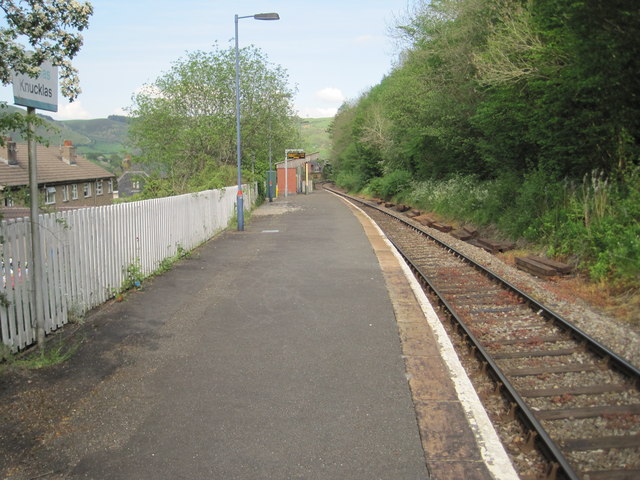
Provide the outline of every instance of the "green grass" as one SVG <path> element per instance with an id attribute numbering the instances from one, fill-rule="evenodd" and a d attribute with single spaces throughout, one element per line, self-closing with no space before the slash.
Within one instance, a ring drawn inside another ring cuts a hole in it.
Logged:
<path id="1" fill-rule="evenodd" d="M 44 368 L 62 363 L 70 359 L 77 352 L 83 341 L 82 339 L 73 341 L 58 339 L 57 340 L 49 339 L 43 348 L 35 348 L 22 356 L 16 357 L 7 353 L 2 355 L 4 362 L 0 364 L 0 373 L 13 369 L 25 369 L 30 370 Z"/>
<path id="2" fill-rule="evenodd" d="M 307 153 L 311 153 L 320 152 L 320 159 L 323 161 L 327 161 L 331 146 L 331 140 L 327 129 L 334 118 L 331 117 L 327 118 L 313 118 L 301 119 L 301 133 L 303 141 L 303 147 Z"/>

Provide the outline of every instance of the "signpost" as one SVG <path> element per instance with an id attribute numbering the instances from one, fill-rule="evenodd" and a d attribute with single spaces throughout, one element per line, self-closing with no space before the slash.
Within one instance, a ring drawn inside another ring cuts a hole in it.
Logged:
<path id="1" fill-rule="evenodd" d="M 13 82 L 14 104 L 49 111 L 57 112 L 58 108 L 58 67 L 54 66 L 49 62 L 45 62 L 40 66 L 41 70 L 38 78 L 32 78 L 25 74 L 14 73 L 13 78 Z"/>
<path id="2" fill-rule="evenodd" d="M 44 62 L 40 67 L 40 74 L 35 79 L 24 74 L 14 73 L 13 80 L 14 104 L 27 107 L 27 126 L 30 196 L 30 211 L 32 264 L 28 266 L 31 272 L 30 276 L 32 300 L 35 310 L 37 326 L 37 342 L 39 347 L 43 349 L 45 337 L 44 312 L 41 291 L 42 267 L 38 201 L 39 193 L 37 179 L 37 158 L 32 119 L 35 115 L 36 108 L 49 111 L 58 112 L 58 67 L 54 67 L 50 62 Z"/>

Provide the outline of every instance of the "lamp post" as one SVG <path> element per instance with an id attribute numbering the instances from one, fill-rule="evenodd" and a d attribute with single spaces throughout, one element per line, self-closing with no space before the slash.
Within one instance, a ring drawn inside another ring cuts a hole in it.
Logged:
<path id="1" fill-rule="evenodd" d="M 236 101 L 236 123 L 237 145 L 237 181 L 238 185 L 237 202 L 237 209 L 238 231 L 244 231 L 244 213 L 241 171 L 241 141 L 240 118 L 240 86 L 239 63 L 238 21 L 243 18 L 253 18 L 257 20 L 279 20 L 280 16 L 276 13 L 262 13 L 246 16 L 241 16 L 235 15 L 235 79 Z"/>
<path id="2" fill-rule="evenodd" d="M 268 194 L 269 202 L 273 202 L 272 183 L 272 142 L 271 119 L 271 112 L 269 112 L 269 120 L 268 118 L 269 125 L 269 167 L 267 183 Z"/>

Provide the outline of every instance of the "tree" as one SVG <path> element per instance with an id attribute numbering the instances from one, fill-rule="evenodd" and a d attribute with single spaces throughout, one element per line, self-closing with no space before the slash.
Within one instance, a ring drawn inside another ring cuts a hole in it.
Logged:
<path id="1" fill-rule="evenodd" d="M 223 50 L 216 47 L 210 52 L 196 51 L 175 62 L 170 70 L 148 85 L 134 97 L 130 112 L 133 118 L 130 129 L 130 139 L 141 152 L 138 161 L 155 166 L 170 185 L 169 190 L 176 194 L 206 188 L 216 188 L 233 183 L 233 168 L 236 164 L 235 69 L 235 50 L 231 48 Z M 296 144 L 297 130 L 290 101 L 293 92 L 287 87 L 287 75 L 281 67 L 269 64 L 260 50 L 247 46 L 240 51 L 241 83 L 241 121 L 243 165 L 251 164 L 250 159 L 256 158 L 255 170 L 260 173 L 266 171 L 270 141 L 275 153 Z"/>
<path id="2" fill-rule="evenodd" d="M 73 67 L 70 61 L 79 51 L 83 42 L 80 32 L 88 27 L 88 21 L 93 12 L 93 6 L 88 2 L 80 3 L 76 1 L 66 2 L 55 0 L 31 0 L 27 2 L 11 0 L 0 0 L 0 7 L 5 13 L 6 26 L 0 29 L 0 80 L 5 85 L 11 82 L 13 71 L 35 77 L 39 72 L 40 65 L 47 60 L 60 67 L 61 92 L 64 97 L 74 100 L 80 92 L 77 70 Z M 29 51 L 21 42 L 22 37 L 27 40 Z"/>
<path id="3" fill-rule="evenodd" d="M 594 279 L 627 279 L 631 285 L 638 286 L 638 177 L 640 162 L 640 2 L 633 0 L 416 0 L 416 5 L 394 30 L 406 48 L 393 71 L 381 83 L 339 111 L 332 124 L 333 158 L 336 182 L 344 187 L 386 197 L 396 194 L 465 221 L 492 223 L 508 235 L 540 242 L 551 252 L 567 254 L 586 262 Z M 437 201 L 427 192 L 439 192 Z"/>
<path id="4" fill-rule="evenodd" d="M 76 1 L 64 2 L 57 0 L 32 0 L 28 1 L 0 0 L 0 8 L 5 14 L 5 25 L 0 28 L 0 82 L 4 85 L 11 84 L 13 71 L 35 77 L 39 74 L 40 66 L 44 61 L 51 61 L 53 65 L 59 67 L 60 85 L 62 95 L 72 101 L 76 99 L 80 92 L 78 73 L 70 62 L 79 51 L 83 42 L 80 32 L 88 27 L 88 21 L 93 12 L 93 6 L 88 2 L 81 3 Z M 19 113 L 0 115 L 0 131 L 9 131 L 18 130 L 26 134 L 26 126 L 25 117 Z M 39 124 L 43 124 L 35 118 L 31 120 Z M 6 103 L 2 102 L 0 108 L 6 107 Z M 0 134 L 0 145 L 4 144 Z"/>

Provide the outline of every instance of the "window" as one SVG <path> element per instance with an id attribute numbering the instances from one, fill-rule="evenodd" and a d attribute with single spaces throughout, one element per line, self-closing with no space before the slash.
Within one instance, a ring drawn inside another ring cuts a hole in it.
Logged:
<path id="1" fill-rule="evenodd" d="M 113 193 L 113 179 L 109 179 L 107 185 L 108 193 Z"/>
<path id="2" fill-rule="evenodd" d="M 63 202 L 68 202 L 69 200 L 69 187 L 68 185 L 64 185 L 63 184 L 62 189 Z"/>
<path id="3" fill-rule="evenodd" d="M 54 187 L 46 187 L 45 192 L 45 204 L 49 205 L 54 204 L 55 204 L 56 200 L 55 201 L 56 188 Z"/>
<path id="4" fill-rule="evenodd" d="M 100 180 L 96 181 L 96 196 L 101 195 L 103 195 L 103 180 Z"/>
<path id="5" fill-rule="evenodd" d="M 135 190 L 140 190 L 140 181 L 138 180 L 133 180 L 132 183 L 132 189 Z"/>
<path id="6" fill-rule="evenodd" d="M 78 186 L 77 184 L 73 184 L 72 187 L 72 200 L 77 200 L 78 198 Z"/>
<path id="7" fill-rule="evenodd" d="M 14 205 L 14 203 L 13 198 L 9 197 L 5 197 L 4 200 L 4 205 L 7 207 L 13 207 Z"/>
<path id="8" fill-rule="evenodd" d="M 83 190 L 83 194 L 85 198 L 88 197 L 90 197 L 92 193 L 91 188 L 91 183 L 84 183 Z"/>

